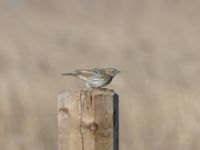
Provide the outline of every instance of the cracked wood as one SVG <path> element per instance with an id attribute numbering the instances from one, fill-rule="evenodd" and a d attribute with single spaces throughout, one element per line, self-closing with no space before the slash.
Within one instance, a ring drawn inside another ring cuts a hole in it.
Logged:
<path id="1" fill-rule="evenodd" d="M 113 104 L 118 103 L 118 96 L 116 99 L 116 95 L 113 90 L 103 89 L 89 89 L 85 90 L 64 91 L 58 95 L 58 137 L 59 139 L 58 150 L 114 150 L 112 149 L 118 150 L 118 137 L 113 137 L 118 135 L 118 120 L 118 116 L 113 116 L 119 114 L 115 112 L 119 109 Z"/>

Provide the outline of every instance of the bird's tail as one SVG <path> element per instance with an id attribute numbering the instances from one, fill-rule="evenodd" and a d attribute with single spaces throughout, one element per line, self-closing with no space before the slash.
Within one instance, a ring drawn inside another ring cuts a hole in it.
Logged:
<path id="1" fill-rule="evenodd" d="M 73 73 L 64 73 L 60 75 L 67 76 L 69 75 L 70 76 L 75 76 L 75 74 Z"/>

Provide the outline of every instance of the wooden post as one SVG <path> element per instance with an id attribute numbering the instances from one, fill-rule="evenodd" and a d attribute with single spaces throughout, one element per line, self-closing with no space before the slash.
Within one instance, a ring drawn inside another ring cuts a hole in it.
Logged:
<path id="1" fill-rule="evenodd" d="M 119 150 L 119 122 L 118 115 L 119 117 L 118 102 L 118 97 L 116 93 L 112 90 L 104 89 L 88 89 L 84 90 L 65 91 L 59 94 L 58 99 L 58 129 L 59 139 L 58 150 Z"/>

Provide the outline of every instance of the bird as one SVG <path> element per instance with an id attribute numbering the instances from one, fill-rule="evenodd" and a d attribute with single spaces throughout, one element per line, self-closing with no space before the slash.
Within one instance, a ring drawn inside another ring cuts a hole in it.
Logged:
<path id="1" fill-rule="evenodd" d="M 114 68 L 96 68 L 92 69 L 85 69 L 75 70 L 74 73 L 64 73 L 60 75 L 67 76 L 74 76 L 79 78 L 85 81 L 87 87 L 90 88 L 101 88 L 106 86 L 111 83 L 112 79 L 118 74 L 122 71 L 120 71 Z"/>

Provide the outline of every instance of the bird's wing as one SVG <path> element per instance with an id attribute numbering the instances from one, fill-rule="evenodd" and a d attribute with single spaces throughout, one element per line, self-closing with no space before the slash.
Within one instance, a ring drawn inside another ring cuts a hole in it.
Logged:
<path id="1" fill-rule="evenodd" d="M 102 76 L 103 74 L 103 76 L 107 76 L 106 71 L 105 73 L 105 69 L 94 68 L 93 71 L 97 74 Z"/>
<path id="2" fill-rule="evenodd" d="M 97 76 L 98 76 L 95 72 L 91 70 L 85 70 L 87 69 L 83 70 L 75 70 L 75 74 L 80 78 L 84 80 L 88 80 L 93 78 Z"/>

